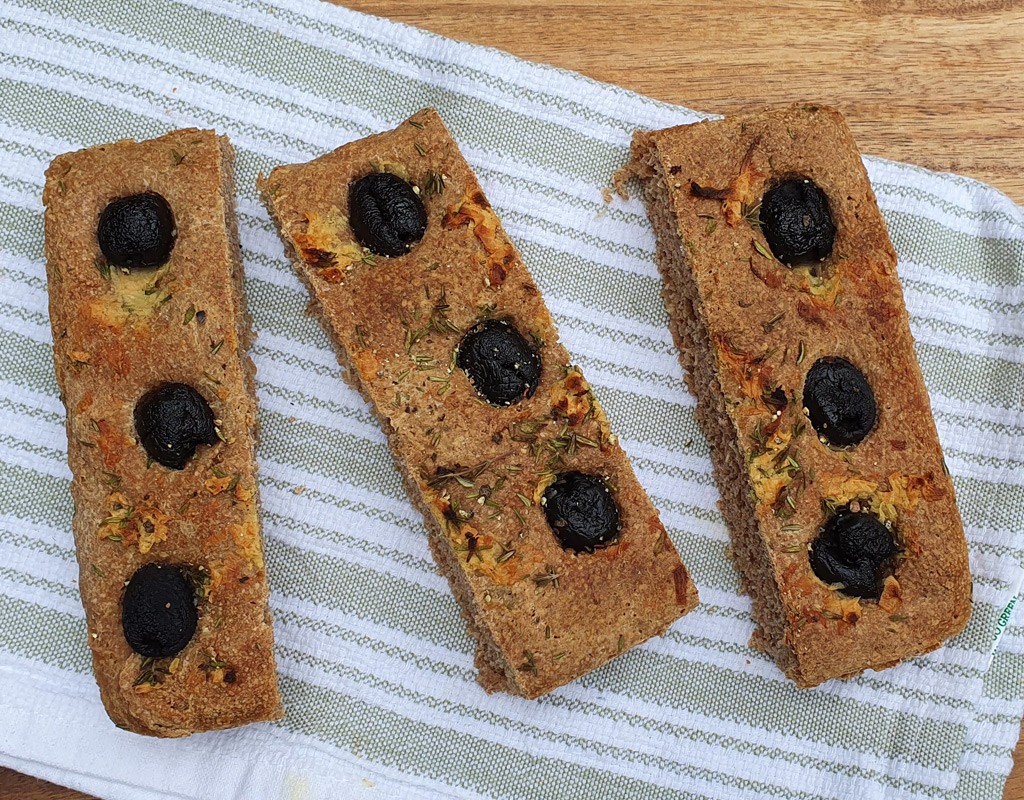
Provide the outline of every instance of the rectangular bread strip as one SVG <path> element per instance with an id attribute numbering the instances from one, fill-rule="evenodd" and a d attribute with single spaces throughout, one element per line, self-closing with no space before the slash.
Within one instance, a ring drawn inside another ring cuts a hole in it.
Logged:
<path id="1" fill-rule="evenodd" d="M 458 599 L 478 647 L 476 659 L 482 686 L 534 698 L 583 674 L 668 627 L 698 602 L 695 588 L 580 370 L 572 366 L 536 285 L 490 207 L 476 179 L 435 111 L 427 108 L 392 131 L 354 142 L 307 164 L 279 167 L 259 183 L 264 200 L 335 344 L 348 378 L 373 406 L 412 497 L 425 515 L 433 555 Z M 538 349 L 543 365 L 534 395 L 507 407 L 482 401 L 455 357 L 464 334 L 486 319 L 507 321 Z M 426 207 L 426 233 L 408 254 L 392 258 L 372 255 L 357 242 L 348 222 L 350 184 L 375 171 L 388 171 L 411 183 Z M 548 523 L 541 499 L 556 477 L 572 470 L 600 477 L 610 487 L 620 512 L 621 532 L 616 542 L 591 553 L 562 548 Z"/>
<path id="2" fill-rule="evenodd" d="M 255 454 L 257 418 L 253 365 L 246 351 L 251 339 L 251 322 L 246 310 L 234 202 L 233 151 L 226 137 L 188 128 L 143 143 L 127 140 L 58 156 L 47 169 L 44 193 L 47 271 L 56 375 L 67 412 L 68 450 L 74 502 L 74 532 L 94 670 L 108 714 L 118 726 L 147 735 L 176 736 L 279 718 L 282 714 L 276 674 L 260 526 Z M 122 627 L 122 594 L 137 568 L 151 562 L 180 565 L 194 588 L 198 611 L 197 631 L 176 657 L 144 658 L 129 646 Z M 184 383 L 198 391 L 216 417 L 218 442 L 200 445 L 181 471 L 153 461 L 139 440 L 134 417 L 138 399 L 163 383 Z M 100 250 L 96 226 L 109 202 L 141 192 L 161 194 L 171 208 L 177 233 L 168 261 L 162 266 L 129 270 L 109 265 Z"/>
<path id="3" fill-rule="evenodd" d="M 760 628 L 753 643 L 766 648 L 787 674 L 802 687 L 885 667 L 933 649 L 964 628 L 970 615 L 971 587 L 965 539 L 913 345 L 892 246 L 852 136 L 839 113 L 820 106 L 802 106 L 634 135 L 632 171 L 643 179 L 648 210 L 657 233 L 657 252 L 672 329 L 691 389 L 698 398 L 697 417 L 709 441 L 734 558 Z M 900 551 L 878 599 L 853 597 L 818 578 L 811 566 L 810 548 L 827 521 L 841 508 L 870 514 L 893 530 Z M 822 263 L 789 268 L 774 258 L 757 218 L 762 195 L 780 181 L 794 177 L 813 181 L 826 194 L 837 231 L 833 251 Z M 812 427 L 804 401 L 805 376 L 819 358 L 844 357 L 861 371 L 874 391 L 878 424 L 858 445 L 839 450 L 827 446 Z"/>

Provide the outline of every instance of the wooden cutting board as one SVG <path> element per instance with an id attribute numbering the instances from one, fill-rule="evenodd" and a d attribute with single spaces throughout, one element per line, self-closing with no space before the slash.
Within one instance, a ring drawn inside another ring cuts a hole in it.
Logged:
<path id="1" fill-rule="evenodd" d="M 663 100 L 710 112 L 727 113 L 802 100 L 825 102 L 843 111 L 863 152 L 975 177 L 999 188 L 1021 205 L 1024 199 L 1024 14 L 1013 0 L 787 0 L 776 4 L 742 0 L 631 2 L 617 0 L 343 0 L 351 8 L 390 17 L 450 37 L 497 47 L 525 58 L 574 70 Z M 80 800 L 86 796 L 0 769 L 0 797 L 12 800 Z M 1017 764 L 1006 786 L 1004 800 L 1024 800 L 1024 768 Z"/>

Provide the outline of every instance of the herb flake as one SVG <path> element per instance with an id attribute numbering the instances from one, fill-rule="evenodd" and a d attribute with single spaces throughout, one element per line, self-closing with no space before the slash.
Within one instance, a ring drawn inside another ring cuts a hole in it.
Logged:
<path id="1" fill-rule="evenodd" d="M 446 185 L 446 180 L 443 174 L 436 172 L 431 172 L 427 178 L 426 187 L 427 194 L 434 194 L 439 195 L 443 193 Z"/>
<path id="2" fill-rule="evenodd" d="M 538 588 L 543 588 L 549 586 L 556 589 L 559 587 L 559 581 L 561 576 L 553 566 L 548 566 L 545 572 L 533 576 L 532 579 Z"/>
<path id="3" fill-rule="evenodd" d="M 785 312 L 780 312 L 767 321 L 763 323 L 762 327 L 765 333 L 770 333 L 785 316 Z"/>

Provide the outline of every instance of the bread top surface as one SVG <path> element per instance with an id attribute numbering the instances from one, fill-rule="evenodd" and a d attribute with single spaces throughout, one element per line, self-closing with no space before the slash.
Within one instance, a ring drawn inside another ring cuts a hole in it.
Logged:
<path id="1" fill-rule="evenodd" d="M 58 156 L 47 170 L 45 191 L 47 265 L 57 378 L 67 410 L 76 545 L 94 667 L 107 709 L 116 723 L 138 732 L 172 736 L 280 716 L 260 530 L 254 449 L 256 411 L 251 364 L 244 352 L 250 333 L 241 284 L 241 268 L 234 226 L 229 143 L 213 132 L 188 129 L 143 142 L 128 140 Z M 122 589 L 140 565 L 155 561 L 195 567 L 201 595 L 198 632 L 176 659 L 144 660 L 125 642 L 121 620 Z M 151 462 L 135 433 L 134 410 L 139 397 L 162 382 L 184 382 L 198 391 L 212 408 L 222 440 L 213 446 L 202 445 L 180 472 Z M 106 265 L 97 241 L 97 224 L 102 211 L 112 200 L 142 192 L 159 192 L 172 207 L 178 236 L 165 266 L 127 272 Z"/>
<path id="2" fill-rule="evenodd" d="M 379 417 L 442 546 L 454 555 L 470 591 L 471 613 L 508 660 L 512 685 L 530 698 L 573 679 L 668 626 L 696 604 L 696 590 L 581 372 L 572 366 L 537 287 L 487 201 L 477 181 L 436 112 L 426 108 L 392 131 L 352 143 L 307 164 L 279 167 L 260 183 L 265 198 L 296 258 L 296 266 L 318 300 L 325 323 Z M 455 365 L 455 351 L 466 331 L 485 318 L 506 320 L 539 348 L 543 369 L 534 395 L 517 404 L 500 408 L 481 401 L 464 371 Z M 391 171 L 416 186 L 429 216 L 425 234 L 408 254 L 393 258 L 366 256 L 348 225 L 350 183 L 374 171 Z M 617 544 L 577 554 L 562 547 L 549 526 L 539 500 L 556 475 L 573 469 L 601 476 L 612 488 L 623 525 Z"/>
<path id="3" fill-rule="evenodd" d="M 695 309 L 708 333 L 716 369 L 750 480 L 760 532 L 766 541 L 787 609 L 787 645 L 796 652 L 804 682 L 815 683 L 928 649 L 964 627 L 970 614 L 971 587 L 964 535 L 916 356 L 896 267 L 896 257 L 852 136 L 838 111 L 819 106 L 802 106 L 640 134 L 634 139 L 634 158 L 655 166 L 656 179 L 668 182 L 679 233 L 701 298 Z M 853 501 L 891 523 L 901 547 L 892 582 L 878 601 L 850 599 L 818 579 L 811 568 L 807 550 L 832 510 Z M 790 268 L 775 260 L 757 221 L 757 208 L 766 189 L 789 177 L 809 178 L 826 193 L 837 230 L 833 253 L 818 266 Z M 877 426 L 860 444 L 837 450 L 818 440 L 802 403 L 804 380 L 813 363 L 826 356 L 846 357 L 868 378 L 878 406 Z M 780 386 L 787 400 L 782 412 L 769 398 Z"/>

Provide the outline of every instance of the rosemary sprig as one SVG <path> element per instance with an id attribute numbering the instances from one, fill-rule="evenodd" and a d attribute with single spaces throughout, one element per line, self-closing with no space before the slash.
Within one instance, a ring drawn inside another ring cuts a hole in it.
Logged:
<path id="1" fill-rule="evenodd" d="M 140 674 L 133 683 L 134 687 L 146 685 L 155 687 L 161 684 L 170 673 L 171 659 L 156 659 L 152 657 L 145 657 L 140 664 Z"/>
<path id="2" fill-rule="evenodd" d="M 761 229 L 761 222 L 759 218 L 759 213 L 761 205 L 759 202 L 758 204 L 750 208 L 744 207 L 743 214 L 744 220 L 752 227 L 759 230 Z"/>
<path id="3" fill-rule="evenodd" d="M 459 328 L 448 318 L 447 313 L 451 308 L 446 296 L 446 287 L 442 284 L 437 301 L 433 305 L 429 319 L 426 325 L 417 329 L 412 329 L 406 319 L 402 318 L 402 323 L 406 326 L 405 347 L 406 353 L 410 353 L 413 346 L 432 332 L 443 334 L 459 332 Z"/>
<path id="4" fill-rule="evenodd" d="M 767 448 L 767 436 L 762 429 L 762 422 L 759 418 L 755 423 L 754 429 L 750 436 L 755 446 L 752 456 L 755 457 L 765 452 Z"/>
<path id="5" fill-rule="evenodd" d="M 769 260 L 774 260 L 774 257 L 760 241 L 754 240 L 753 243 L 754 247 L 758 254 L 765 258 Z"/>
<path id="6" fill-rule="evenodd" d="M 548 565 L 545 572 L 533 576 L 532 579 L 538 588 L 544 588 L 548 586 L 557 589 L 559 585 L 560 576 L 555 567 Z"/>
<path id="7" fill-rule="evenodd" d="M 780 312 L 769 320 L 763 323 L 762 327 L 765 333 L 771 332 L 774 328 L 785 316 L 785 312 Z"/>
<path id="8" fill-rule="evenodd" d="M 427 481 L 427 485 L 432 488 L 436 488 L 453 479 L 466 488 L 473 488 L 477 479 L 490 467 L 492 460 L 486 460 L 473 466 L 454 469 L 439 467 L 432 478 Z"/>
<path id="9" fill-rule="evenodd" d="M 444 192 L 445 178 L 440 172 L 431 172 L 427 177 L 427 195 L 439 195 Z"/>
<path id="10" fill-rule="evenodd" d="M 509 560 L 516 555 L 516 550 L 506 546 L 502 553 L 496 557 L 495 562 L 497 564 L 502 564 Z"/>
<path id="11" fill-rule="evenodd" d="M 524 650 L 523 653 L 524 659 L 524 663 L 518 667 L 519 671 L 530 672 L 536 675 L 537 671 L 534 654 L 530 651 Z"/>

